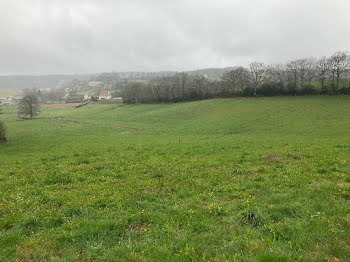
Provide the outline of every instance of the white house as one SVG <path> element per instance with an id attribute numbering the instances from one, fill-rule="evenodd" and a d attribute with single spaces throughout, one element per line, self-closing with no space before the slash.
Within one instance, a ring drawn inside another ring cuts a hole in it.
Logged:
<path id="1" fill-rule="evenodd" d="M 109 91 L 107 90 L 103 91 L 102 91 L 99 96 L 99 100 L 108 100 L 112 98 L 112 97 Z"/>
<path id="2" fill-rule="evenodd" d="M 91 99 L 91 95 L 87 94 L 84 95 L 84 100 L 90 100 Z"/>

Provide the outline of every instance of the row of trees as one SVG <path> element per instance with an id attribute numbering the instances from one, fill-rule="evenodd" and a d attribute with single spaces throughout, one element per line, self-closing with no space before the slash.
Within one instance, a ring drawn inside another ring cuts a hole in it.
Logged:
<path id="1" fill-rule="evenodd" d="M 122 88 L 121 95 L 124 99 L 124 103 L 144 103 L 173 102 L 203 99 L 215 97 L 248 96 L 267 95 L 265 96 L 282 95 L 332 94 L 346 93 L 350 93 L 350 84 L 340 86 L 341 79 L 348 77 L 350 69 L 350 58 L 347 52 L 339 52 L 334 53 L 331 57 L 323 57 L 319 59 L 311 58 L 306 58 L 289 61 L 285 64 L 266 65 L 260 62 L 253 62 L 247 67 L 237 67 L 223 75 L 221 79 L 215 80 L 210 80 L 202 75 L 190 75 L 186 73 L 178 73 L 172 76 L 151 79 L 150 81 L 134 82 L 130 83 Z"/>

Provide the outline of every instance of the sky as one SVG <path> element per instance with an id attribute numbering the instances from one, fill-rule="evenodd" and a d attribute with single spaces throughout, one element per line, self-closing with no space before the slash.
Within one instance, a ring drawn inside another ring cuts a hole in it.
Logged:
<path id="1" fill-rule="evenodd" d="M 303 57 L 315 57 L 328 56 L 338 50 L 347 51 L 350 47 L 350 0 L 112 0 L 0 0 L 0 75 L 17 74 L 55 74 L 96 73 L 116 71 L 183 71 L 203 68 L 247 65 L 254 60 L 266 63 L 277 63 Z"/>

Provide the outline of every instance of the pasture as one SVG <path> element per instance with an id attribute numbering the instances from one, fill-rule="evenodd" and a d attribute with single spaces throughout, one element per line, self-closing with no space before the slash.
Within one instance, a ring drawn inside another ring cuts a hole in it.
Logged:
<path id="1" fill-rule="evenodd" d="M 350 261 L 350 96 L 330 96 L 306 97 L 246 98 L 218 99 L 172 104 L 136 105 L 113 105 L 91 104 L 81 108 L 43 108 L 41 114 L 33 121 L 17 121 L 16 107 L 6 107 L 0 117 L 6 124 L 8 131 L 8 143 L 0 146 L 0 261 L 220 261 Z"/>

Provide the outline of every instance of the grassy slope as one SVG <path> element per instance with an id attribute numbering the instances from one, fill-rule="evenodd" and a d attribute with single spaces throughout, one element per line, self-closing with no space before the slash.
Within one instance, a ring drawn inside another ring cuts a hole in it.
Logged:
<path id="1" fill-rule="evenodd" d="M 7 123 L 10 143 L 0 148 L 0 260 L 62 260 L 73 261 L 78 259 L 95 260 L 177 260 L 181 261 L 200 260 L 275 261 L 350 260 L 349 200 L 350 178 L 350 96 L 344 97 L 302 97 L 221 99 L 165 105 L 131 105 L 118 107 L 114 105 L 91 105 L 77 109 L 47 109 L 35 121 L 16 121 L 15 108 L 6 108 L 6 114 L 0 116 Z M 44 119 L 60 117 L 81 122 L 81 124 Z M 141 128 L 141 131 L 114 128 L 109 125 L 116 125 Z"/>

